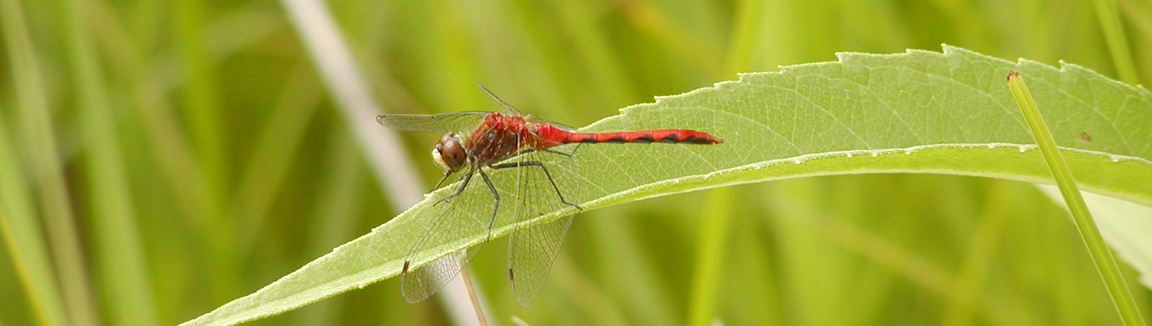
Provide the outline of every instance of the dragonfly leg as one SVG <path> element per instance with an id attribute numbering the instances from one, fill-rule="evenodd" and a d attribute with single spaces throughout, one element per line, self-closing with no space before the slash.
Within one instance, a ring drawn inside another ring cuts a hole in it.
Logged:
<path id="1" fill-rule="evenodd" d="M 434 188 L 432 190 L 438 189 L 446 180 L 451 174 L 451 171 L 446 171 L 442 177 L 438 182 Z"/>
<path id="2" fill-rule="evenodd" d="M 563 152 L 555 150 L 550 149 L 546 149 L 545 151 L 551 153 L 571 158 L 575 152 L 575 148 L 572 152 Z M 578 147 L 581 144 L 577 144 L 577 149 Z"/>
<path id="3" fill-rule="evenodd" d="M 474 169 L 469 171 L 461 176 L 462 182 L 453 193 L 442 198 L 433 203 L 433 206 L 437 205 L 454 197 L 461 194 L 464 190 L 472 177 L 475 171 L 478 171 L 478 169 Z M 446 174 L 444 178 L 448 177 Z M 440 181 L 443 182 L 443 179 Z"/>
<path id="4" fill-rule="evenodd" d="M 564 152 L 550 149 L 546 149 L 545 151 L 570 158 L 574 156 L 576 151 L 584 143 L 576 143 L 576 144 L 572 149 L 570 152 Z"/>
<path id="5" fill-rule="evenodd" d="M 487 175 L 483 170 L 477 170 L 488 188 L 492 194 L 494 198 L 492 212 L 488 225 L 488 235 L 486 241 L 489 241 L 491 238 L 492 227 L 498 210 L 500 200 L 500 196 Z"/>
<path id="6" fill-rule="evenodd" d="M 579 210 L 583 209 L 579 206 L 569 202 L 564 198 L 549 171 L 541 161 L 524 161 L 522 162 L 516 162 L 506 163 L 489 166 L 490 168 L 495 169 L 527 167 L 535 166 L 541 168 L 562 203 L 573 207 Z"/>

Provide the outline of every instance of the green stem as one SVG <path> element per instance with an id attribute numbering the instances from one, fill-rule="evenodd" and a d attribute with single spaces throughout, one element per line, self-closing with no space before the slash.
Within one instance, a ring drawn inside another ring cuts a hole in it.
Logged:
<path id="1" fill-rule="evenodd" d="M 1112 252 L 1106 245 L 1095 223 L 1090 214 L 1074 180 L 1028 89 L 1018 73 L 1012 71 L 1008 76 L 1008 84 L 1018 104 L 1041 151 L 1070 210 L 1077 228 L 1105 284 L 1109 294 L 1124 324 L 1129 326 L 1146 325 L 1121 274 Z"/>

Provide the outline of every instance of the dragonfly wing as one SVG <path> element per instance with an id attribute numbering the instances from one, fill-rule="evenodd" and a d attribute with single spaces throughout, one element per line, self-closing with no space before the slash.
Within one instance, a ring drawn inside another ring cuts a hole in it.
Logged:
<path id="1" fill-rule="evenodd" d="M 560 152 L 550 151 L 530 151 L 514 158 L 519 167 L 513 169 L 518 187 L 513 198 L 515 222 L 524 223 L 541 216 L 558 210 L 579 208 L 574 204 L 573 192 L 578 188 L 576 180 L 564 166 L 574 164 L 572 158 Z M 542 287 L 557 256 L 567 232 L 573 221 L 573 215 L 568 215 L 553 221 L 527 226 L 520 227 L 513 231 L 509 241 L 508 259 L 509 277 L 515 298 L 520 305 L 525 306 L 529 305 Z"/>
<path id="2" fill-rule="evenodd" d="M 512 285 L 514 297 L 521 306 L 527 307 L 533 300 L 546 280 L 552 264 L 557 256 L 566 234 L 573 221 L 574 216 L 570 215 L 554 221 L 514 231 L 509 241 L 509 277 Z"/>
<path id="3" fill-rule="evenodd" d="M 458 275 L 476 253 L 478 249 L 465 249 L 440 258 L 426 265 L 401 275 L 401 287 L 403 296 L 408 303 L 415 303 L 426 299 L 438 291 Z"/>
<path id="4" fill-rule="evenodd" d="M 459 274 L 479 249 L 479 246 L 451 253 L 423 265 L 416 265 L 427 259 L 426 255 L 440 247 L 454 244 L 444 242 L 453 239 L 461 239 L 488 231 L 490 212 L 471 209 L 462 203 L 468 199 L 464 195 L 449 198 L 430 206 L 432 218 L 428 223 L 423 234 L 413 243 L 404 263 L 406 268 L 411 264 L 411 268 L 401 272 L 401 290 L 406 301 L 414 303 L 425 299 L 438 291 Z"/>
<path id="5" fill-rule="evenodd" d="M 378 115 L 377 120 L 381 125 L 398 130 L 435 132 L 456 132 L 472 130 L 480 123 L 488 112 L 471 111 L 467 112 L 454 112 L 429 115 L 423 114 L 388 114 Z"/>

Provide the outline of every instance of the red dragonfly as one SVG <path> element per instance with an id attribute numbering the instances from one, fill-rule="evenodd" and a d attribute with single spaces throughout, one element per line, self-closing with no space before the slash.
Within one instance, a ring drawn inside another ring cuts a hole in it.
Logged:
<path id="1" fill-rule="evenodd" d="M 582 208 L 565 197 L 564 192 L 545 163 L 550 160 L 574 157 L 575 147 L 569 151 L 559 150 L 568 144 L 595 143 L 652 143 L 719 144 L 721 139 L 700 131 L 672 129 L 596 133 L 581 133 L 573 128 L 535 118 L 523 113 L 501 100 L 481 85 L 477 85 L 505 108 L 508 112 L 459 112 L 428 115 L 416 114 L 387 114 L 378 116 L 377 121 L 386 127 L 414 131 L 445 132 L 432 151 L 433 160 L 446 171 L 435 187 L 440 187 L 453 173 L 462 172 L 452 193 L 437 200 L 433 206 L 434 216 L 424 234 L 411 248 L 405 259 L 401 276 L 403 298 L 412 303 L 426 299 L 453 279 L 475 254 L 476 249 L 468 249 L 439 258 L 423 266 L 411 266 L 418 254 L 444 244 L 436 242 L 454 235 L 474 235 L 486 231 L 490 235 L 503 199 L 512 198 L 515 222 L 526 221 L 543 213 L 566 207 L 574 208 L 572 213 L 558 220 L 516 229 L 510 236 L 508 254 L 508 274 L 515 298 L 520 305 L 528 306 L 540 289 L 557 254 L 572 220 L 573 214 Z M 472 209 L 454 207 L 456 202 L 473 201 L 462 194 L 477 174 L 492 197 L 490 214 L 479 213 Z M 515 169 L 515 180 L 508 180 L 511 188 L 501 192 L 489 176 L 492 170 Z M 544 193 L 555 193 L 555 199 L 538 198 Z"/>

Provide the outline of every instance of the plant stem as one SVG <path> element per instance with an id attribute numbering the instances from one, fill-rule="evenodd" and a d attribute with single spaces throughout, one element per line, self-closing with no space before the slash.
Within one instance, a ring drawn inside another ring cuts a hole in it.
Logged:
<path id="1" fill-rule="evenodd" d="M 1008 76 L 1008 85 L 1021 110 L 1038 145 L 1070 210 L 1077 228 L 1103 281 L 1124 325 L 1133 326 L 1145 324 L 1122 275 L 1111 251 L 1106 245 L 1094 221 L 1091 216 L 1072 176 L 1027 87 L 1017 72 L 1011 72 Z"/>
<path id="2" fill-rule="evenodd" d="M 469 297 L 475 311 L 478 321 L 481 326 L 488 326 L 488 322 L 479 299 L 474 288 L 468 269 L 466 267 L 461 269 L 461 276 L 465 283 Z"/>

